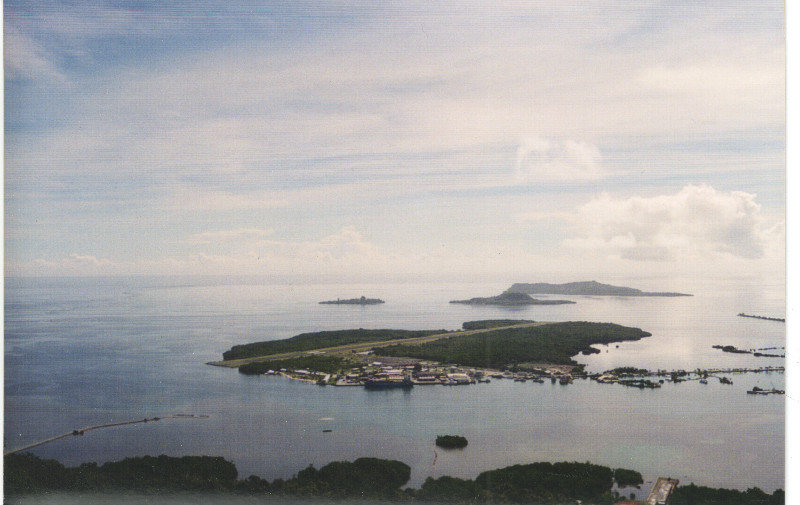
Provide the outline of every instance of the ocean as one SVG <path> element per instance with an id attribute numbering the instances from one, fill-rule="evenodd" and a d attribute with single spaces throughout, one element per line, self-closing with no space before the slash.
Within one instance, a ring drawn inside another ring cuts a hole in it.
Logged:
<path id="1" fill-rule="evenodd" d="M 768 492 L 784 487 L 784 396 L 746 395 L 753 386 L 784 389 L 784 373 L 730 374 L 733 384 L 686 382 L 648 391 L 581 380 L 567 386 L 500 380 L 465 387 L 420 386 L 409 390 L 369 391 L 362 388 L 321 387 L 280 377 L 245 376 L 233 370 L 206 365 L 235 344 L 286 338 L 302 332 L 354 328 L 458 329 L 464 321 L 498 318 L 611 322 L 644 329 L 653 335 L 640 341 L 598 346 L 600 353 L 575 358 L 593 372 L 626 365 L 651 369 L 679 369 L 782 366 L 786 360 L 720 352 L 711 345 L 731 345 L 746 349 L 785 346 L 784 323 L 737 317 L 739 312 L 784 318 L 784 285 L 745 278 L 683 285 L 673 279 L 617 280 L 611 283 L 653 290 L 691 292 L 693 297 L 659 298 L 564 296 L 577 304 L 512 308 L 449 304 L 448 300 L 500 294 L 510 283 L 442 282 L 339 284 L 288 283 L 263 278 L 117 277 L 113 278 L 5 278 L 5 450 L 10 450 L 85 426 L 179 413 L 207 415 L 207 419 L 172 419 L 90 432 L 34 448 L 31 453 L 72 465 L 89 461 L 101 462 L 141 455 L 217 455 L 235 462 L 241 477 L 288 478 L 307 466 L 367 456 L 401 460 L 412 467 L 411 486 L 417 487 L 429 476 L 475 477 L 480 471 L 535 461 L 583 461 L 641 471 L 647 482 L 664 475 L 700 485 L 745 489 L 756 486 Z M 470 445 L 462 451 L 435 450 L 434 439 L 439 434 L 464 434 Z M 320 300 L 363 296 L 382 298 L 387 303 L 373 306 L 319 305 Z"/>

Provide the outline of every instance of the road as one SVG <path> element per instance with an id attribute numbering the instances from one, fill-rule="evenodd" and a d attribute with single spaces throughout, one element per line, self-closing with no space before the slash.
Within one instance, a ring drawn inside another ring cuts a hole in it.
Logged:
<path id="1" fill-rule="evenodd" d="M 372 342 L 359 343 L 323 348 L 262 356 L 232 360 L 209 362 L 209 365 L 235 368 L 245 364 L 290 358 L 323 353 L 327 354 L 353 351 L 358 352 L 386 346 L 405 344 L 421 344 L 445 338 L 451 338 L 483 333 L 510 328 L 521 328 L 548 324 L 552 322 L 536 322 L 474 330 L 465 330 L 418 337 Z"/>

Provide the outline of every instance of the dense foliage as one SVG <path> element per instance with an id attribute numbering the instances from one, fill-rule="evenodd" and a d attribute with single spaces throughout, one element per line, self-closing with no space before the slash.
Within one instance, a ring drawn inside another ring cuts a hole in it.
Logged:
<path id="1" fill-rule="evenodd" d="M 360 458 L 352 462 L 332 462 L 318 469 L 311 465 L 290 479 L 277 479 L 271 482 L 254 475 L 238 481 L 235 465 L 221 458 L 202 456 L 172 457 L 137 457 L 104 464 L 88 463 L 69 468 L 54 460 L 43 460 L 29 453 L 4 456 L 5 495 L 33 494 L 56 491 L 79 492 L 130 491 L 152 493 L 195 491 L 283 496 L 317 496 L 337 499 L 354 498 L 367 500 L 388 499 L 467 503 L 528 503 L 549 504 L 574 503 L 581 499 L 585 504 L 610 505 L 614 502 L 613 481 L 622 487 L 641 480 L 641 474 L 630 470 L 609 468 L 588 463 L 537 463 L 513 466 L 481 473 L 474 481 L 450 477 L 428 478 L 419 489 L 401 489 L 410 479 L 410 467 L 402 462 L 372 458 Z M 741 491 L 709 488 L 690 485 L 677 488 L 672 495 L 670 505 L 782 505 L 785 500 L 783 490 L 777 490 L 771 496 L 757 488 Z"/>
<path id="2" fill-rule="evenodd" d="M 484 305 L 514 306 L 537 305 L 550 305 L 573 304 L 577 302 L 566 300 L 545 300 L 535 299 L 528 295 L 523 293 L 505 292 L 497 296 L 491 297 L 478 297 L 465 300 L 453 300 L 449 302 L 452 304 Z"/>
<path id="3" fill-rule="evenodd" d="M 251 375 L 263 374 L 270 370 L 278 370 L 283 369 L 292 370 L 305 369 L 310 371 L 328 373 L 336 373 L 344 367 L 346 361 L 342 358 L 337 356 L 321 355 L 312 355 L 293 358 L 272 360 L 261 362 L 248 363 L 237 368 L 239 372 L 244 374 Z"/>
<path id="4" fill-rule="evenodd" d="M 170 457 L 162 455 L 157 457 L 148 456 L 129 458 L 101 465 L 86 463 L 77 467 L 67 468 L 56 460 L 43 460 L 30 454 L 13 454 L 4 457 L 5 492 L 9 494 L 18 494 L 52 490 L 76 491 L 113 490 L 133 490 L 159 492 L 172 491 L 214 491 L 234 489 L 238 472 L 234 464 L 220 457 L 198 456 Z"/>
<path id="5" fill-rule="evenodd" d="M 597 501 L 611 490 L 613 483 L 613 474 L 610 468 L 588 463 L 536 463 L 524 465 L 516 465 L 501 469 L 481 473 L 476 479 L 477 486 L 489 492 L 499 501 L 526 502 L 534 501 L 553 502 L 561 502 L 577 500 Z"/>
<path id="6" fill-rule="evenodd" d="M 416 345 L 403 344 L 388 346 L 381 349 L 382 355 L 418 358 L 478 367 L 502 368 L 528 362 L 533 363 L 574 364 L 572 357 L 593 344 L 597 344 L 639 339 L 651 335 L 641 329 L 622 326 L 610 323 L 572 322 L 565 322 L 536 326 L 500 329 L 484 333 L 447 338 Z"/>
<path id="7" fill-rule="evenodd" d="M 402 462 L 372 458 L 360 458 L 352 462 L 331 462 L 318 470 L 311 466 L 298 473 L 297 477 L 286 482 L 286 489 L 310 490 L 310 494 L 320 496 L 341 497 L 388 498 L 398 495 L 400 487 L 410 479 L 410 467 Z M 307 494 L 303 492 L 294 494 Z"/>
<path id="8" fill-rule="evenodd" d="M 670 500 L 670 505 L 783 505 L 785 501 L 785 494 L 783 490 L 777 490 L 770 495 L 758 488 L 751 488 L 743 492 L 737 490 L 712 488 L 690 484 L 686 486 L 680 486 L 673 491 Z"/>
<path id="9" fill-rule="evenodd" d="M 425 330 L 419 331 L 384 329 L 373 330 L 367 329 L 353 329 L 349 330 L 325 331 L 301 334 L 288 339 L 259 342 L 234 346 L 229 350 L 223 353 L 223 360 L 231 360 L 285 353 L 289 352 L 304 351 L 349 344 L 419 337 L 446 332 L 446 330 Z"/>
<path id="10" fill-rule="evenodd" d="M 465 437 L 456 435 L 441 435 L 437 436 L 435 444 L 440 447 L 445 448 L 462 448 L 468 446 L 468 441 Z"/>
<path id="11" fill-rule="evenodd" d="M 533 323 L 536 321 L 528 320 L 500 319 L 494 319 L 492 320 L 481 320 L 464 322 L 462 326 L 464 330 L 486 329 L 498 327 L 515 325 L 520 324 Z"/>
<path id="12" fill-rule="evenodd" d="M 633 470 L 619 468 L 614 470 L 614 479 L 618 486 L 621 487 L 639 486 L 644 483 L 641 473 Z"/>
<path id="13" fill-rule="evenodd" d="M 310 496 L 380 498 L 390 498 L 402 495 L 400 489 L 410 478 L 410 467 L 402 462 L 362 457 L 352 462 L 333 462 L 319 469 L 310 466 L 289 480 L 276 479 L 272 482 L 253 476 L 238 482 L 236 466 L 220 457 L 192 456 L 175 458 L 166 456 L 127 458 L 121 461 L 102 464 L 88 463 L 70 469 L 55 460 L 44 460 L 30 454 L 5 456 L 4 476 L 6 494 L 14 495 L 56 491 L 136 491 L 158 493 L 184 491 L 199 491 L 269 493 Z"/>
<path id="14" fill-rule="evenodd" d="M 618 376 L 631 375 L 647 375 L 651 372 L 646 369 L 639 368 L 628 366 L 624 367 L 618 367 L 608 371 L 605 373 L 610 373 Z"/>

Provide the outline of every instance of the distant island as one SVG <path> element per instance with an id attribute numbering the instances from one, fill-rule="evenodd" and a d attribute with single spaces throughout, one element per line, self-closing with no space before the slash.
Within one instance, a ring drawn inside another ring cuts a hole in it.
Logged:
<path id="1" fill-rule="evenodd" d="M 322 301 L 318 304 L 331 304 L 354 305 L 373 305 L 386 303 L 383 300 L 375 298 L 368 298 L 361 296 L 360 298 L 344 299 L 339 299 L 327 301 Z"/>
<path id="2" fill-rule="evenodd" d="M 515 283 L 504 293 L 541 294 L 574 295 L 613 296 L 665 297 L 693 296 L 689 294 L 670 292 L 645 292 L 638 289 L 627 287 L 614 286 L 593 281 L 583 281 L 560 284 L 538 283 Z"/>
<path id="3" fill-rule="evenodd" d="M 492 297 L 487 297 L 483 298 L 479 297 L 466 300 L 453 300 L 449 303 L 459 304 L 478 305 L 522 306 L 529 305 L 549 305 L 572 304 L 577 302 L 566 300 L 543 300 L 535 299 L 524 293 L 506 291 L 500 295 Z"/>

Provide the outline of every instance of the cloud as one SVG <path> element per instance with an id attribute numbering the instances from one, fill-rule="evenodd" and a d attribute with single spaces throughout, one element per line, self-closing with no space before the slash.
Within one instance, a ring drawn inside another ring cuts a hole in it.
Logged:
<path id="1" fill-rule="evenodd" d="M 62 84 L 67 82 L 65 75 L 61 73 L 53 62 L 53 56 L 42 46 L 30 37 L 24 34 L 11 24 L 5 23 L 3 32 L 4 58 L 4 79 L 34 81 L 38 79 L 43 79 L 53 83 Z"/>
<path id="2" fill-rule="evenodd" d="M 199 245 L 204 245 L 230 241 L 246 241 L 256 239 L 262 239 L 274 233 L 273 229 L 247 228 L 237 228 L 239 229 L 203 232 L 192 234 L 182 241 L 183 243 Z"/>
<path id="3" fill-rule="evenodd" d="M 739 259 L 754 260 L 763 258 L 770 248 L 780 247 L 780 243 L 775 240 L 776 224 L 768 222 L 764 216 L 754 194 L 738 191 L 723 192 L 706 185 L 689 185 L 674 194 L 648 197 L 615 198 L 605 193 L 578 208 L 573 218 L 573 224 L 578 236 L 567 240 L 564 245 L 574 248 L 594 251 L 636 261 L 685 261 L 690 258 L 730 256 Z"/>
<path id="4" fill-rule="evenodd" d="M 6 270 L 9 275 L 42 276 L 65 275 L 104 275 L 121 273 L 125 268 L 131 266 L 88 254 L 72 253 L 66 257 L 50 260 L 38 258 L 29 262 L 18 262 L 12 261 L 6 263 Z"/>
<path id="5" fill-rule="evenodd" d="M 703 221 L 694 224 L 711 237 L 706 245 L 684 222 L 687 216 L 643 213 L 658 233 L 617 216 L 597 202 L 596 209 L 582 208 L 572 229 L 563 226 L 588 190 L 624 188 L 632 193 L 678 180 L 709 181 L 716 187 L 731 187 L 738 181 L 772 213 L 782 213 L 784 104 L 782 5 L 694 4 L 677 9 L 657 3 L 634 9 L 624 3 L 505 5 L 464 5 L 455 10 L 419 2 L 402 10 L 334 3 L 316 10 L 296 2 L 257 12 L 235 2 L 164 9 L 155 4 L 116 8 L 89 3 L 62 14 L 63 6 L 10 5 L 11 74 L 38 76 L 36 84 L 13 82 L 15 99 L 6 135 L 7 219 L 19 233 L 7 250 L 11 261 L 29 262 L 46 251 L 67 258 L 75 242 L 135 271 L 185 272 L 234 269 L 260 271 L 362 270 L 433 269 L 497 271 L 516 267 L 496 259 L 514 257 L 521 266 L 545 264 L 550 249 L 570 234 L 571 250 L 643 264 L 681 258 L 695 249 L 745 260 L 769 255 L 769 234 L 763 230 L 761 211 L 743 205 L 743 217 L 719 228 Z M 509 216 L 547 234 L 527 252 L 509 226 Z M 500 253 L 480 248 L 494 233 L 513 243 Z M 59 61 L 74 87 L 46 87 L 59 71 L 50 61 Z M 450 237 L 470 237 L 440 256 L 430 252 Z M 591 211 L 610 214 L 598 224 L 604 233 L 581 226 L 580 219 L 601 219 Z M 528 198 L 545 214 L 531 215 L 532 205 L 512 206 L 506 202 Z M 265 223 L 277 229 L 270 237 L 247 233 Z M 634 205 L 609 196 L 607 206 Z M 408 260 L 395 256 L 396 243 L 404 247 Z M 503 200 L 509 212 L 499 212 L 492 203 Z M 313 237 L 304 242 L 283 240 L 287 237 Z M 250 29 L 262 22 L 278 29 Z M 351 231 L 348 223 L 370 223 Z M 384 241 L 374 245 L 368 230 Z M 712 215 L 729 215 L 719 207 Z"/>
<path id="6" fill-rule="evenodd" d="M 516 176 L 517 182 L 530 182 L 542 180 L 575 180 L 596 179 L 602 175 L 600 151 L 597 146 L 584 142 L 572 140 L 552 141 L 537 137 L 527 137 L 520 144 L 517 150 L 516 161 Z"/>

